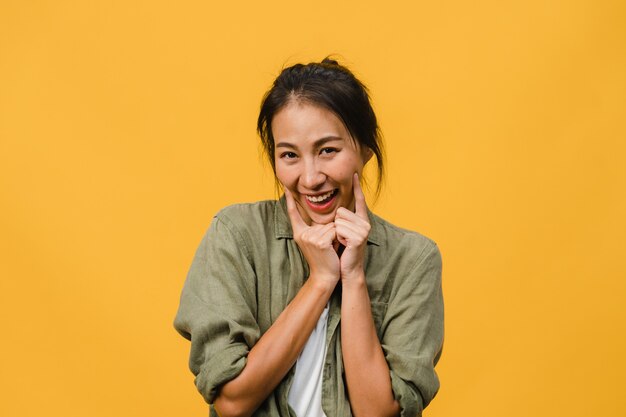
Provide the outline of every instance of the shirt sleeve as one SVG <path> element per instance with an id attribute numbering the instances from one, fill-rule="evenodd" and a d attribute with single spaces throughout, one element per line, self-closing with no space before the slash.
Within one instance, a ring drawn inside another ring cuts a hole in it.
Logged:
<path id="1" fill-rule="evenodd" d="M 221 385 L 236 377 L 244 369 L 248 352 L 260 337 L 260 331 L 256 320 L 255 273 L 244 241 L 236 229 L 225 219 L 216 217 L 203 238 L 193 260 L 182 291 L 179 308 L 173 325 L 181 335 L 191 341 L 189 364 L 190 369 L 195 376 L 195 385 L 208 404 L 213 403 Z"/>
<path id="2" fill-rule="evenodd" d="M 422 416 L 422 411 L 435 396 L 439 388 L 439 380 L 434 368 L 441 354 L 443 341 L 443 303 L 441 283 L 441 256 L 437 246 L 432 242 L 417 259 L 416 263 L 406 277 L 397 277 L 403 280 L 390 299 L 384 321 L 384 330 L 381 343 L 385 356 L 390 368 L 391 382 L 394 395 L 400 406 L 402 417 Z"/>

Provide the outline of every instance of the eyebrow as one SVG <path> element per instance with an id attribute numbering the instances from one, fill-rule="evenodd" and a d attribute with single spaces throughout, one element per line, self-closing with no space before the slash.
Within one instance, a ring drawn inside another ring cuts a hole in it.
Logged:
<path id="1" fill-rule="evenodd" d="M 343 138 L 336 136 L 326 136 L 328 137 L 324 137 L 317 140 L 313 143 L 314 148 L 318 148 L 324 145 L 329 142 L 336 141 L 341 141 L 344 139 Z M 293 144 L 288 142 L 280 142 L 275 145 L 276 148 L 281 148 L 281 147 L 294 149 L 298 148 Z"/>

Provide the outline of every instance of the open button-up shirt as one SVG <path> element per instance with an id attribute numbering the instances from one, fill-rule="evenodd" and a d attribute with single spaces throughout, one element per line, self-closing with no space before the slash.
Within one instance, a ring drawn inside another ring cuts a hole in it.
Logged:
<path id="1" fill-rule="evenodd" d="M 198 390 L 209 404 L 213 403 L 221 385 L 237 376 L 245 366 L 248 352 L 273 323 L 301 288 L 309 273 L 308 265 L 294 240 L 283 196 L 280 200 L 272 200 L 226 207 L 215 216 L 196 253 L 183 288 L 178 312 L 174 324 L 178 332 L 192 342 L 189 363 Z M 434 368 L 441 354 L 443 339 L 443 303 L 441 285 L 441 257 L 436 243 L 422 235 L 399 228 L 368 212 L 371 225 L 365 260 L 365 273 L 374 322 L 389 368 L 393 393 L 401 408 L 401 417 L 416 417 L 438 392 L 439 381 Z M 352 415 L 345 384 L 340 335 L 341 303 L 341 287 L 340 282 L 331 297 L 326 336 L 327 351 L 323 374 L 322 407 L 328 417 L 348 417 Z M 254 416 L 295 417 L 287 399 L 294 371 L 293 367 L 255 412 Z M 218 416 L 211 405 L 210 416 Z"/>

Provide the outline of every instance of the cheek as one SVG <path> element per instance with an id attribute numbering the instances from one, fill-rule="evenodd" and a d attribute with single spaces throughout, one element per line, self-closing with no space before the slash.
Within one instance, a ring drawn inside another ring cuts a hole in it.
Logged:
<path id="1" fill-rule="evenodd" d="M 349 169 L 344 169 L 337 173 L 337 181 L 346 187 L 351 186 L 351 183 L 352 175 L 354 171 Z"/>
<path id="2" fill-rule="evenodd" d="M 294 188 L 295 179 L 293 173 L 289 170 L 276 164 L 276 177 L 282 185 L 290 190 Z"/>
<path id="3" fill-rule="evenodd" d="M 345 159 L 342 163 L 337 166 L 334 172 L 335 180 L 348 187 L 352 188 L 352 177 L 355 171 L 361 175 L 362 170 L 362 166 L 361 161 L 358 157 L 351 157 Z"/>

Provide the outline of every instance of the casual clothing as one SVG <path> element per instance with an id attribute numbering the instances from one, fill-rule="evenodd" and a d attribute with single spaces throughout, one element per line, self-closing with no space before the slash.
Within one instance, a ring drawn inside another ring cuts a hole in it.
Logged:
<path id="1" fill-rule="evenodd" d="M 321 402 L 322 396 L 323 370 L 326 354 L 326 334 L 329 305 L 327 304 L 297 360 L 295 367 L 295 371 L 290 389 L 288 393 L 288 403 L 295 412 L 298 417 L 327 417 L 323 411 Z"/>
<path id="2" fill-rule="evenodd" d="M 284 198 L 279 200 L 229 206 L 218 213 L 198 248 L 183 289 L 179 308 L 174 324 L 179 333 L 191 341 L 190 368 L 194 375 L 197 388 L 209 404 L 213 403 L 221 385 L 237 376 L 245 366 L 247 353 L 268 329 L 298 292 L 309 273 L 308 265 L 294 240 Z M 371 225 L 365 257 L 365 272 L 374 323 L 389 367 L 393 393 L 401 408 L 403 417 L 415 417 L 429 403 L 438 391 L 439 383 L 434 367 L 441 353 L 443 338 L 443 304 L 441 286 L 441 259 L 437 244 L 422 235 L 399 228 L 368 212 Z M 352 416 L 345 386 L 340 334 L 341 286 L 339 282 L 330 299 L 326 335 L 326 356 L 323 370 L 322 407 L 328 417 Z M 292 417 L 296 415 L 287 402 L 294 373 L 293 367 L 281 382 L 255 412 L 253 416 Z M 211 405 L 211 417 L 217 415 Z"/>

